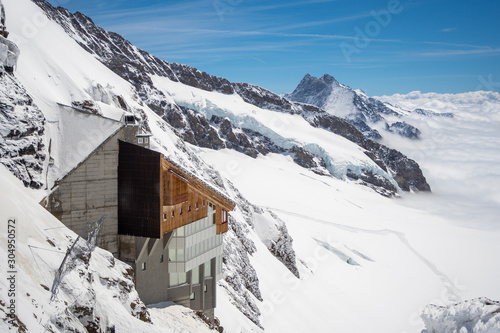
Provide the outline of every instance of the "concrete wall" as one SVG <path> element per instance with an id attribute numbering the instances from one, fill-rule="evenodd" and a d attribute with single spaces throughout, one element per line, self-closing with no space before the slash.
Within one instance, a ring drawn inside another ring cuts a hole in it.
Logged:
<path id="1" fill-rule="evenodd" d="M 194 310 L 203 310 L 203 286 L 200 284 L 195 284 L 197 285 L 192 285 L 192 293 L 194 293 L 194 297 L 195 296 L 193 300 L 190 300 L 190 305 L 189 307 Z"/>
<path id="2" fill-rule="evenodd" d="M 187 307 L 190 307 L 190 303 L 191 287 L 188 283 L 187 285 L 183 285 L 175 287 L 169 288 L 168 291 L 168 300 Z"/>
<path id="3" fill-rule="evenodd" d="M 168 300 L 193 309 L 194 310 L 201 310 L 210 312 L 216 306 L 216 258 L 211 258 L 211 268 L 210 277 L 204 277 L 204 264 L 199 265 L 199 274 L 198 281 L 203 283 L 192 285 L 191 271 L 187 272 L 187 283 L 179 286 L 169 287 L 168 254 L 168 245 L 172 233 L 168 233 L 161 239 L 144 238 L 140 237 L 121 236 L 120 253 L 129 253 L 133 246 L 137 257 L 135 264 L 135 270 L 136 288 L 141 298 L 145 304 L 152 304 Z M 194 291 L 195 297 L 194 301 L 189 298 Z M 163 254 L 163 262 L 160 261 Z M 146 269 L 143 271 L 144 263 Z M 129 249 L 126 251 L 121 248 Z"/>
<path id="4" fill-rule="evenodd" d="M 136 250 L 137 256 L 135 272 L 136 288 L 142 300 L 146 304 L 152 304 L 169 300 L 168 289 L 168 280 L 169 276 L 168 269 L 167 244 L 166 239 L 156 239 L 150 238 L 134 237 L 136 241 Z M 182 296 L 189 299 L 189 291 Z M 145 262 L 146 269 L 142 270 Z M 163 254 L 163 261 L 160 259 Z"/>
<path id="5" fill-rule="evenodd" d="M 211 260 L 211 277 L 205 277 L 203 281 L 204 281 L 205 288 L 204 297 L 204 310 L 216 308 L 216 278 L 215 280 L 216 275 L 216 259 L 214 258 L 212 259 Z"/>
<path id="6" fill-rule="evenodd" d="M 100 232 L 97 245 L 111 252 L 116 256 L 118 255 L 118 196 L 117 192 L 118 182 L 117 168 L 118 164 L 118 139 L 123 139 L 124 132 L 122 128 L 99 147 L 84 161 L 64 178 L 49 197 L 47 209 L 70 229 L 80 234 L 88 221 L 95 221 L 105 215 L 105 219 Z"/>

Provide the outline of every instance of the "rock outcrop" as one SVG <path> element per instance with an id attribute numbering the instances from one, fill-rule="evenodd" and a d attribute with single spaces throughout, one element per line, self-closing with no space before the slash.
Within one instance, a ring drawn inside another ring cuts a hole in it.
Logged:
<path id="1" fill-rule="evenodd" d="M 45 124 L 46 120 L 39 108 L 34 104 L 32 99 L 16 78 L 12 74 L 4 73 L 0 75 L 0 163 L 4 164 L 13 174 L 23 182 L 25 186 L 38 189 L 43 187 L 45 183 L 43 172 L 45 159 L 47 154 L 44 140 Z"/>

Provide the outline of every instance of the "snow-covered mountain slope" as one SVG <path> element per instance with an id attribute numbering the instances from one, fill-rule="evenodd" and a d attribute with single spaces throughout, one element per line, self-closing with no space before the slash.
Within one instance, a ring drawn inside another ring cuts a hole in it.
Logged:
<path id="1" fill-rule="evenodd" d="M 188 66 L 162 61 L 133 45 L 118 34 L 106 31 L 94 24 L 91 19 L 80 13 L 72 14 L 62 8 L 55 8 L 43 0 L 35 0 L 45 11 L 50 18 L 55 21 L 80 45 L 115 73 L 133 85 L 142 101 L 176 129 L 179 136 L 193 145 L 215 149 L 230 148 L 254 157 L 271 152 L 292 156 L 296 163 L 322 174 L 330 174 L 339 178 L 350 178 L 376 189 L 385 195 L 392 195 L 400 189 L 404 191 L 415 190 L 429 191 L 430 188 L 415 161 L 410 160 L 400 153 L 365 138 L 350 124 L 313 106 L 290 102 L 284 98 L 259 87 L 243 83 L 231 83 L 224 79 L 209 75 Z M 339 135 L 363 148 L 353 155 L 352 144 L 324 131 L 315 131 L 314 128 L 320 128 Z M 295 133 L 282 133 L 283 129 L 302 128 L 305 135 L 299 139 Z M 344 146 L 351 146 L 347 155 Z M 282 113 L 299 116 L 290 117 Z"/>
<path id="2" fill-rule="evenodd" d="M 73 246 L 78 236 L 69 230 L 35 201 L 32 195 L 22 185 L 4 166 L 0 166 L 1 189 L 0 194 L 0 206 L 2 222 L 0 233 L 0 262 L 3 270 L 0 285 L 0 331 L 5 332 L 13 329 L 19 332 L 39 332 L 43 331 L 56 332 L 108 332 L 113 328 L 118 332 L 145 332 L 213 332 L 202 320 L 180 306 L 172 306 L 148 310 L 140 300 L 134 286 L 131 267 L 113 258 L 112 254 L 99 248 L 89 249 L 88 244 L 81 240 Z M 72 249 L 64 267 L 66 267 L 57 288 L 53 289 L 53 283 L 63 259 L 70 248 Z M 11 299 L 17 310 L 15 318 L 6 315 L 11 313 Z M 15 240 L 14 247 L 8 246 L 7 239 Z M 16 223 L 9 223 L 13 228 L 7 228 L 8 219 L 12 219 Z M 7 273 L 7 267 L 11 270 L 17 273 Z M 8 238 L 8 233 L 15 236 Z M 7 256 L 14 253 L 12 257 Z"/>
<path id="3" fill-rule="evenodd" d="M 259 277 L 263 300 L 262 325 L 271 332 L 286 331 L 322 331 L 326 328 L 341 332 L 419 332 L 423 325 L 420 319 L 421 309 L 427 304 L 447 305 L 463 299 L 487 295 L 494 299 L 500 297 L 500 290 L 495 282 L 500 275 L 489 254 L 499 249 L 498 243 L 499 229 L 492 226 L 487 230 L 459 227 L 453 219 L 434 213 L 425 206 L 434 198 L 419 201 L 423 206 L 410 208 L 413 197 L 406 197 L 402 200 L 391 201 L 332 178 L 325 178 L 308 171 L 303 171 L 289 159 L 273 154 L 253 160 L 246 156 L 227 150 L 216 152 L 204 149 L 201 157 L 211 162 L 220 170 L 227 170 L 226 174 L 247 198 L 257 205 L 272 210 L 285 222 L 292 237 L 301 279 L 297 280 L 288 272 L 275 266 L 263 257 L 257 242 L 257 250 L 251 259 Z M 236 322 L 229 326 L 244 332 L 247 327 Z M 222 312 L 220 316 L 223 322 L 230 323 L 234 320 Z"/>
<path id="4" fill-rule="evenodd" d="M 387 132 L 394 133 L 412 139 L 418 139 L 420 135 L 420 130 L 401 120 L 401 116 L 406 114 L 405 111 L 386 104 L 376 99 L 369 97 L 363 92 L 359 90 L 354 90 L 340 83 L 333 77 L 327 74 L 319 78 L 307 74 L 292 93 L 284 95 L 290 100 L 314 105 L 323 109 L 332 114 L 347 120 L 357 128 L 366 137 L 378 140 L 382 138 L 381 132 Z"/>
<path id="5" fill-rule="evenodd" d="M 149 58 L 118 35 L 101 31 L 84 16 L 58 9 L 61 26 L 45 17 L 42 10 L 27 0 L 2 0 L 6 6 L 8 29 L 21 50 L 16 76 L 47 120 L 42 135 L 47 156 L 52 141 L 50 157 L 43 162 L 43 172 L 48 171 L 49 186 L 104 138 L 97 131 L 105 121 L 97 115 L 79 116 L 56 103 L 71 105 L 74 101 L 96 106 L 95 111 L 114 120 L 125 110 L 141 118 L 154 135 L 153 147 L 233 198 L 238 206 L 231 215 L 230 230 L 224 237 L 224 278 L 219 282 L 216 314 L 228 332 L 334 331 L 339 332 L 418 332 L 425 327 L 419 315 L 426 304 L 448 305 L 463 299 L 484 296 L 500 300 L 499 271 L 489 255 L 500 251 L 498 227 L 491 223 L 480 228 L 473 224 L 461 224 L 448 212 L 458 209 L 451 200 L 441 212 L 431 209 L 439 195 L 404 195 L 398 200 L 387 199 L 369 188 L 356 185 L 346 177 L 332 177 L 325 174 L 348 172 L 352 167 L 351 180 L 360 175 L 363 168 L 392 182 L 396 177 L 389 170 L 399 168 L 408 172 L 406 179 L 419 179 L 423 173 L 402 154 L 364 138 L 354 127 L 316 107 L 293 102 L 260 88 L 245 84 L 231 84 L 182 65 L 174 65 Z M 125 332 L 140 331 L 144 327 L 124 311 Z M 14 197 L 4 211 L 18 213 L 9 206 L 31 205 L 26 197 Z M 439 182 L 447 175 L 430 164 L 426 170 Z M 149 310 L 153 323 L 165 317 L 160 306 Z M 26 35 L 26 22 L 33 23 L 36 28 Z M 41 199 L 44 191 L 33 191 L 30 195 Z M 37 304 L 45 304 L 47 299 L 37 295 Z M 185 321 L 185 331 L 198 331 Z M 492 209 L 486 212 L 490 218 L 499 214 Z M 35 272 L 27 271 L 28 279 L 34 279 Z M 84 293 L 85 287 L 78 285 L 75 291 Z M 32 301 L 22 292 L 23 303 Z M 106 64 L 103 54 L 111 55 Z M 101 55 L 95 50 L 109 50 Z M 174 74 L 166 75 L 169 66 Z M 50 315 L 58 313 L 49 307 Z M 51 157 L 55 165 L 48 166 Z"/>

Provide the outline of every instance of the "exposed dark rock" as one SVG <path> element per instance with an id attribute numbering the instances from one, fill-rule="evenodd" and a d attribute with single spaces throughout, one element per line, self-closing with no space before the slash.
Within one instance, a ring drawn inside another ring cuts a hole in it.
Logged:
<path id="1" fill-rule="evenodd" d="M 184 138 L 186 141 L 198 146 L 217 150 L 225 148 L 224 142 L 222 140 L 219 136 L 215 128 L 211 126 L 207 119 L 201 115 L 196 113 L 193 111 L 185 108 L 181 108 L 184 116 L 184 120 L 187 124 L 186 128 L 181 129 L 185 132 Z"/>
<path id="2" fill-rule="evenodd" d="M 43 141 L 43 137 L 45 130 L 45 119 L 42 113 L 37 106 L 33 104 L 33 100 L 14 76 L 8 74 L 0 76 L 0 85 L 2 88 L 0 91 L 0 163 L 4 164 L 13 174 L 23 182 L 25 186 L 38 189 L 43 187 L 44 182 L 42 173 L 43 169 L 43 164 L 46 158 L 45 145 Z"/>
<path id="3" fill-rule="evenodd" d="M 314 172 L 321 175 L 327 175 L 329 174 L 326 168 L 326 164 L 324 160 L 307 151 L 303 148 L 298 146 L 294 146 L 289 150 L 293 158 L 294 162 L 303 167 L 310 169 Z"/>
<path id="4" fill-rule="evenodd" d="M 100 108 L 94 101 L 90 100 L 86 100 L 82 101 L 72 101 L 72 106 L 79 109 L 95 114 L 100 115 L 101 113 Z"/>
<path id="5" fill-rule="evenodd" d="M 198 88 L 209 91 L 216 91 L 227 94 L 232 94 L 234 91 L 229 81 L 223 78 L 213 76 L 201 71 L 183 64 L 171 63 L 170 67 L 173 72 L 175 76 L 181 83 Z"/>
<path id="6" fill-rule="evenodd" d="M 365 140 L 362 146 L 376 155 L 378 159 L 382 160 L 402 190 L 407 191 L 411 190 L 416 191 L 432 191 L 418 164 L 413 160 L 404 155 L 400 152 L 370 140 Z"/>
<path id="7" fill-rule="evenodd" d="M 83 42 L 76 39 L 85 50 L 96 55 L 99 60 L 120 76 L 135 85 L 144 98 L 146 93 L 142 86 L 153 86 L 148 74 L 155 74 L 160 76 L 167 77 L 173 81 L 179 82 L 208 91 L 216 91 L 227 94 L 234 92 L 230 82 L 222 78 L 214 76 L 185 65 L 163 61 L 142 50 L 137 48 L 119 34 L 107 31 L 95 25 L 92 19 L 79 12 L 73 14 L 61 7 L 55 8 L 44 0 L 32 0 L 44 10 L 49 18 L 59 23 L 71 37 L 79 36 Z"/>
<path id="8" fill-rule="evenodd" d="M 289 100 L 267 90 L 263 88 L 253 85 L 246 83 L 233 83 L 234 91 L 239 94 L 246 102 L 264 109 L 274 110 L 284 112 L 282 111 L 293 113 L 293 105 Z"/>
<path id="9" fill-rule="evenodd" d="M 387 147 L 364 137 L 354 126 L 339 118 L 329 114 L 322 110 L 318 109 L 313 111 L 309 106 L 307 112 L 303 112 L 302 115 L 306 120 L 314 126 L 326 129 L 343 137 L 357 144 L 367 150 L 366 155 L 370 157 L 375 163 L 385 171 L 390 173 L 403 191 L 431 191 L 430 187 L 425 178 L 418 164 L 398 151 Z"/>
<path id="10" fill-rule="evenodd" d="M 225 272 L 225 281 L 230 289 L 226 288 L 234 300 L 236 307 L 248 318 L 257 325 L 261 327 L 259 320 L 261 313 L 254 299 L 263 301 L 259 286 L 259 280 L 255 270 L 251 264 L 248 256 L 252 254 L 256 251 L 255 245 L 246 235 L 248 232 L 247 226 L 231 221 L 232 217 L 230 215 L 229 227 L 231 232 L 225 236 L 225 243 L 223 257 L 223 267 Z"/>
<path id="11" fill-rule="evenodd" d="M 260 133 L 250 129 L 242 128 L 243 133 L 245 133 L 248 137 L 252 139 L 252 141 L 255 145 L 255 149 L 261 154 L 266 155 L 271 152 L 272 153 L 283 153 L 287 151 L 285 149 L 277 145 L 268 137 Z"/>
<path id="12" fill-rule="evenodd" d="M 455 114 L 451 113 L 441 113 L 435 112 L 431 110 L 421 109 L 422 108 L 418 108 L 414 110 L 413 109 L 412 113 L 428 117 L 440 117 L 453 118 Z"/>
<path id="13" fill-rule="evenodd" d="M 210 329 L 218 332 L 223 333 L 224 332 L 224 328 L 220 325 L 220 323 L 219 319 L 215 317 L 214 320 L 212 320 L 202 311 L 196 311 L 196 315 L 204 322 L 205 322 Z"/>
<path id="14" fill-rule="evenodd" d="M 166 104 L 166 102 L 164 103 L 167 105 L 161 106 L 164 119 L 173 127 L 177 129 L 183 130 L 184 129 L 188 126 L 187 122 L 185 119 L 184 113 L 182 109 L 176 105 L 175 104 Z"/>
<path id="15" fill-rule="evenodd" d="M 390 132 L 395 133 L 408 138 L 411 139 L 419 139 L 420 137 L 421 131 L 416 128 L 415 127 L 404 122 L 396 122 L 390 125 L 386 124 L 386 130 Z"/>
<path id="16" fill-rule="evenodd" d="M 289 234 L 286 225 L 277 215 L 270 211 L 269 212 L 271 215 L 278 223 L 279 237 L 275 239 L 271 240 L 271 242 L 268 246 L 269 251 L 281 262 L 298 278 L 300 278 L 299 269 L 298 271 L 296 260 L 296 256 L 295 252 L 293 248 L 293 239 Z"/>
<path id="17" fill-rule="evenodd" d="M 348 122 L 358 129 L 363 136 L 369 139 L 376 140 L 378 140 L 382 138 L 382 137 L 379 132 L 375 129 L 373 129 L 367 125 L 365 120 L 363 118 L 365 117 L 359 116 L 355 116 L 354 119 L 347 119 Z"/>
<path id="18" fill-rule="evenodd" d="M 220 124 L 219 128 L 220 132 L 227 141 L 225 145 L 229 148 L 232 148 L 238 150 L 245 150 L 254 147 L 250 141 L 247 136 L 241 133 L 234 134 L 233 128 L 229 119 L 224 119 Z"/>
<path id="19" fill-rule="evenodd" d="M 348 177 L 354 180 L 361 180 L 363 185 L 371 187 L 379 193 L 387 197 L 391 197 L 397 193 L 397 190 L 393 184 L 389 180 L 384 177 L 375 174 L 370 170 L 362 169 L 360 174 L 356 173 L 349 169 L 347 173 Z M 384 190 L 380 189 L 386 189 Z"/>
<path id="20" fill-rule="evenodd" d="M 125 101 L 122 96 L 116 96 L 119 106 L 125 111 L 127 111 L 128 110 L 127 105 Z"/>

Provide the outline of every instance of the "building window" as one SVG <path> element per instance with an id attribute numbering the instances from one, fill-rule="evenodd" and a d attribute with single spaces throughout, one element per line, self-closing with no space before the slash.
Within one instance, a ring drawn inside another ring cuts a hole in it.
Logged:
<path id="1" fill-rule="evenodd" d="M 171 286 L 175 286 L 179 284 L 178 274 L 176 273 L 172 273 L 170 274 L 169 285 Z"/>
<path id="2" fill-rule="evenodd" d="M 180 209 L 180 215 L 182 215 L 183 211 L 182 206 Z"/>
<path id="3" fill-rule="evenodd" d="M 187 274 L 184 272 L 178 273 L 179 275 L 179 284 L 185 284 L 187 281 Z"/>
<path id="4" fill-rule="evenodd" d="M 144 138 L 144 143 L 147 144 L 149 143 L 149 138 Z"/>
<path id="5" fill-rule="evenodd" d="M 228 221 L 228 213 L 227 211 L 223 209 L 222 212 L 222 224 L 227 223 Z"/>
<path id="6" fill-rule="evenodd" d="M 163 215 L 163 220 L 166 221 L 167 219 L 167 215 L 165 212 Z"/>
<path id="7" fill-rule="evenodd" d="M 202 201 L 202 206 L 205 207 L 205 200 Z"/>
<path id="8" fill-rule="evenodd" d="M 146 270 L 146 262 L 142 262 L 142 263 L 141 267 L 143 271 Z"/>
<path id="9" fill-rule="evenodd" d="M 174 218 L 175 214 L 173 209 L 171 212 L 171 217 Z"/>
<path id="10" fill-rule="evenodd" d="M 195 300 L 195 294 L 193 291 L 190 296 L 190 300 Z"/>
<path id="11" fill-rule="evenodd" d="M 206 283 L 204 286 L 204 292 L 207 292 L 208 289 Z"/>
<path id="12" fill-rule="evenodd" d="M 192 269 L 191 278 L 191 284 L 195 285 L 198 284 L 199 284 L 199 266 L 197 266 Z"/>
<path id="13" fill-rule="evenodd" d="M 160 255 L 160 263 L 163 263 L 164 259 L 164 255 L 162 255 L 164 254 Z"/>
<path id="14" fill-rule="evenodd" d="M 198 210 L 199 209 L 198 204 L 198 202 L 196 202 L 195 205 L 195 209 Z"/>
<path id="15" fill-rule="evenodd" d="M 207 277 L 211 277 L 211 260 L 207 261 L 204 265 L 204 276 Z"/>
<path id="16" fill-rule="evenodd" d="M 139 144 L 143 144 L 143 138 L 138 138 L 138 142 Z"/>
<path id="17" fill-rule="evenodd" d="M 191 205 L 188 205 L 188 212 L 191 212 Z"/>
<path id="18" fill-rule="evenodd" d="M 184 248 L 177 248 L 177 256 L 176 261 L 181 262 L 185 260 L 184 253 Z"/>
<path id="19" fill-rule="evenodd" d="M 169 261 L 176 261 L 176 249 L 174 248 L 169 248 L 168 251 Z"/>

